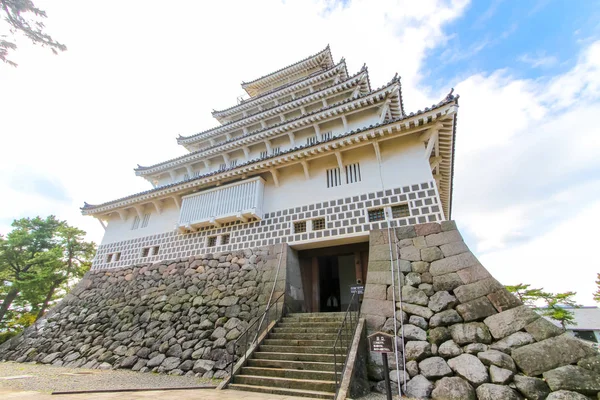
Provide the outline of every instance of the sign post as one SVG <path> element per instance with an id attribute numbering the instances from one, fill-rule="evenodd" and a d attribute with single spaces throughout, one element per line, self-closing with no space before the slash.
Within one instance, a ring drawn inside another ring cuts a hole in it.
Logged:
<path id="1" fill-rule="evenodd" d="M 390 382 L 389 373 L 388 360 L 387 353 L 393 352 L 393 336 L 389 334 L 382 332 L 377 332 L 368 336 L 370 347 L 370 351 L 374 352 L 378 352 L 382 354 L 382 359 L 383 363 L 385 384 L 387 400 L 392 400 L 391 386 Z"/>

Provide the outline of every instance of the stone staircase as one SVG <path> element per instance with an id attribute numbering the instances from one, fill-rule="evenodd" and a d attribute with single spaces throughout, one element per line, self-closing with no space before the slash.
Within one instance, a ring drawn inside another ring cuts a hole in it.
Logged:
<path id="1" fill-rule="evenodd" d="M 237 375 L 228 387 L 232 389 L 283 395 L 328 399 L 333 399 L 335 395 L 334 354 L 333 347 L 344 313 L 294 313 L 285 317 L 279 322 Z M 338 353 L 337 358 L 339 375 L 346 355 Z"/>

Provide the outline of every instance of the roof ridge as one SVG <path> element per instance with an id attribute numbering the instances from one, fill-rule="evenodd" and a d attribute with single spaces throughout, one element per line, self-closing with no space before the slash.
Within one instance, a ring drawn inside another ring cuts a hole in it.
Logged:
<path id="1" fill-rule="evenodd" d="M 263 93 L 254 97 L 248 99 L 242 103 L 220 110 L 213 110 L 212 113 L 213 116 L 218 113 L 226 112 L 241 105 L 246 105 L 265 96 L 272 94 L 278 91 L 302 82 L 306 80 L 310 79 L 320 74 L 328 72 L 345 64 L 345 58 L 336 64 L 331 67 L 316 74 L 308 76 L 298 81 L 287 84 Z"/>
<path id="2" fill-rule="evenodd" d="M 321 54 L 329 51 L 331 56 L 330 48 L 329 43 L 324 49 L 301 60 L 288 65 L 275 71 L 250 81 L 246 82 L 242 81 L 242 87 L 244 87 L 244 85 L 248 85 L 275 74 L 280 72 L 286 69 L 302 63 Z"/>
<path id="3" fill-rule="evenodd" d="M 178 160 L 191 155 L 211 149 L 242 138 L 251 136 L 280 126 L 327 110 L 368 96 L 393 85 L 396 82 L 392 81 L 366 94 L 355 98 L 352 97 L 342 101 L 332 104 L 327 107 L 310 112 L 312 113 L 303 114 L 293 119 L 265 128 L 256 131 L 248 132 L 248 133 L 215 145 L 211 146 L 183 155 L 179 157 L 146 167 L 141 167 L 143 170 L 152 168 L 174 161 Z M 134 169 L 135 172 L 140 169 Z"/>
<path id="4" fill-rule="evenodd" d="M 183 181 L 174 182 L 166 185 L 154 188 L 107 202 L 96 205 L 89 204 L 84 201 L 84 207 L 79 208 L 83 210 L 96 207 L 106 206 L 117 202 L 126 200 L 131 198 L 176 186 L 182 183 L 202 179 L 220 173 L 237 169 L 257 161 L 267 160 L 274 157 L 278 157 L 285 154 L 311 147 L 325 143 L 368 130 L 395 123 L 424 113 L 443 106 L 457 100 L 459 96 L 452 96 L 452 98 L 447 97 L 438 104 L 434 104 L 431 108 L 427 107 L 423 110 L 420 110 L 416 113 L 412 112 L 408 115 L 402 116 L 394 119 L 352 130 L 337 136 L 333 136 L 329 139 L 324 140 L 320 140 L 312 144 L 299 145 L 287 150 L 261 158 L 255 158 L 235 166 L 209 172 L 205 174 L 196 176 Z"/>
<path id="5" fill-rule="evenodd" d="M 361 69 L 360 71 L 344 80 L 336 84 L 323 88 L 312 93 L 307 94 L 298 98 L 292 99 L 283 103 L 280 103 L 272 107 L 263 110 L 256 114 L 249 115 L 239 120 L 229 122 L 213 128 L 211 128 L 189 136 L 182 136 L 180 133 L 179 138 L 187 139 L 198 135 L 202 135 L 211 131 L 226 127 L 233 124 L 252 117 L 259 114 L 293 102 L 310 96 L 346 82 L 358 76 L 365 72 Z"/>

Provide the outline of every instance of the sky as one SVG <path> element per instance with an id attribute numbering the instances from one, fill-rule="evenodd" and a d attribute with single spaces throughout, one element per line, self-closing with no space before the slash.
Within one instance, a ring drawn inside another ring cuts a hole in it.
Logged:
<path id="1" fill-rule="evenodd" d="M 362 1 L 279 0 L 199 2 L 117 1 L 35 0 L 36 5 L 47 12 L 46 31 L 69 48 L 58 56 L 21 38 L 11 57 L 19 67 L 0 66 L 0 233 L 7 233 L 14 218 L 53 214 L 88 232 L 88 239 L 100 242 L 104 231 L 97 220 L 79 214 L 83 202 L 100 203 L 148 189 L 150 184 L 133 173 L 136 164 L 149 165 L 184 154 L 186 149 L 176 144 L 177 135 L 187 136 L 218 125 L 209 112 L 231 106 L 243 92 L 239 85 L 317 52 L 330 44 L 335 61 L 345 57 L 351 75 L 367 63 L 373 88 L 387 83 L 397 72 L 401 77 L 405 109 L 410 113 L 439 102 L 451 89 L 460 94 L 456 145 L 452 220 L 456 221 L 469 247 L 496 278 L 505 284 L 529 283 L 553 292 L 576 291 L 578 303 L 592 306 L 596 275 L 600 270 L 600 133 L 596 124 L 600 109 L 600 2 L 591 0 L 578 2 L 549 0 L 511 1 L 372 0 Z"/>

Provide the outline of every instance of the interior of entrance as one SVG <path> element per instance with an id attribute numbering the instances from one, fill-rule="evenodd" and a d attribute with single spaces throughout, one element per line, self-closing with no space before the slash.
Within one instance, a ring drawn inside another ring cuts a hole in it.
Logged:
<path id="1" fill-rule="evenodd" d="M 333 312 L 346 310 L 351 300 L 350 286 L 366 282 L 368 255 L 368 242 L 323 248 L 298 251 L 303 285 L 306 312 Z"/>

